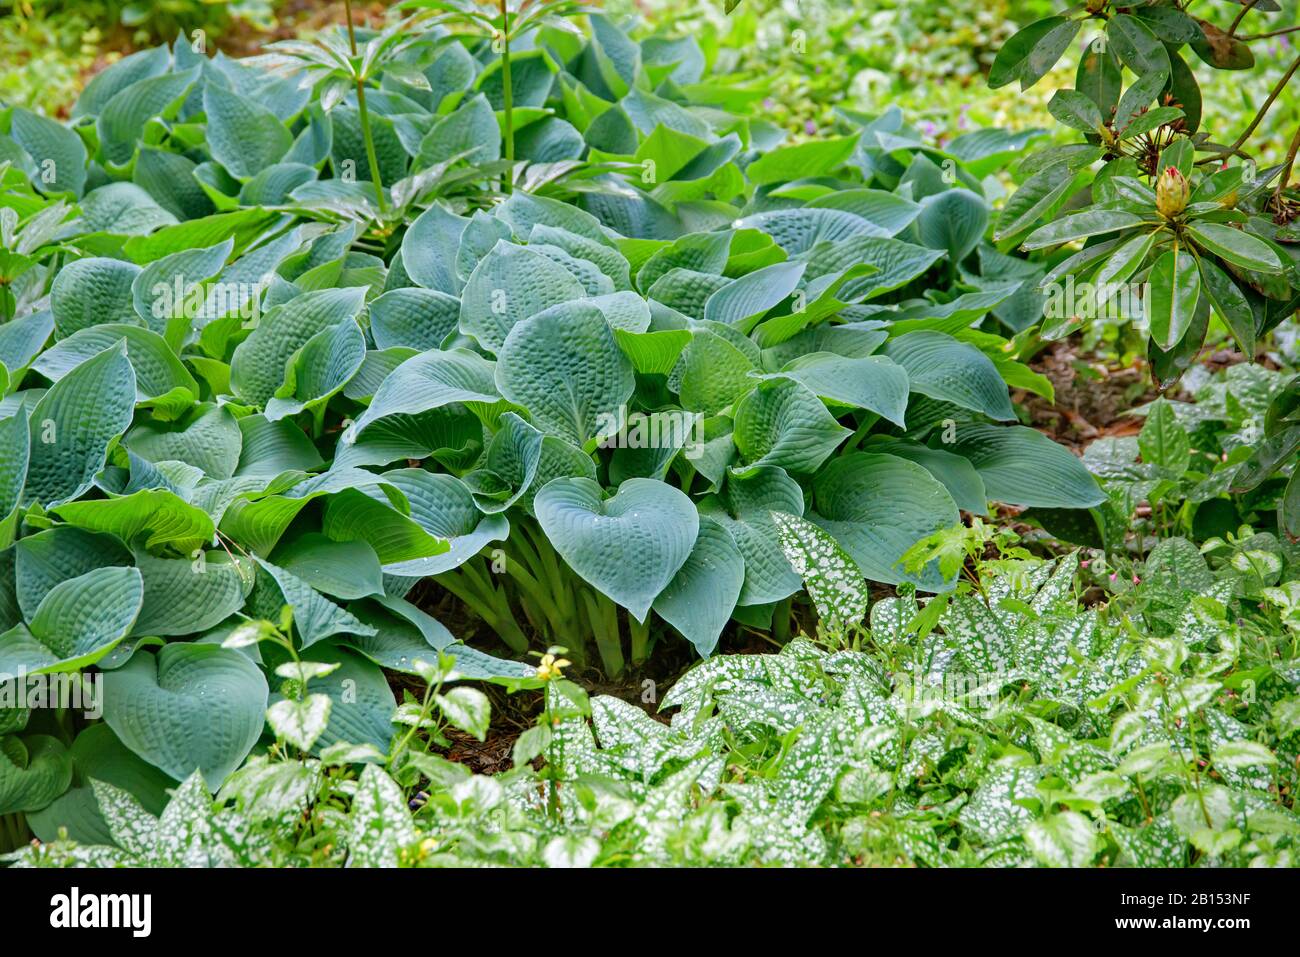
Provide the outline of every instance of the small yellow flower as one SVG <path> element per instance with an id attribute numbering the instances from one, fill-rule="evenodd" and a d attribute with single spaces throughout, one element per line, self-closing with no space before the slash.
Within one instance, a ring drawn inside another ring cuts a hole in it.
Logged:
<path id="1" fill-rule="evenodd" d="M 564 658 L 557 658 L 554 654 L 548 653 L 542 657 L 537 669 L 537 677 L 544 681 L 550 681 L 562 677 L 562 669 L 570 665 L 571 661 Z"/>

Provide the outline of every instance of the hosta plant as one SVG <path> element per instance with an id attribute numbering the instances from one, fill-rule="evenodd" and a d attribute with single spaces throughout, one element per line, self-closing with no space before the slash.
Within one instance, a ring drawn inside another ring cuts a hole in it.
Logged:
<path id="1" fill-rule="evenodd" d="M 342 39 L 240 62 L 180 42 L 127 56 L 90 81 L 65 125 L 21 110 L 0 110 L 8 320 L 0 326 L 5 395 L 0 407 L 0 674 L 102 683 L 103 725 L 16 707 L 6 720 L 0 813 L 20 813 L 46 837 L 66 807 L 97 807 L 95 756 L 111 746 L 118 780 L 150 779 L 150 813 L 161 811 L 160 790 L 196 772 L 215 789 L 254 754 L 386 756 L 394 774 L 414 740 L 433 740 L 442 719 L 478 722 L 478 698 L 453 687 L 399 703 L 385 676 L 428 679 L 426 662 L 444 654 L 460 681 L 529 679 L 526 651 L 561 644 L 574 664 L 616 675 L 671 640 L 711 654 L 732 619 L 785 636 L 806 576 L 785 556 L 781 530 L 833 545 L 844 575 L 945 593 L 955 577 L 934 563 L 908 569 L 899 560 L 914 542 L 998 503 L 1075 510 L 1098 505 L 1103 493 L 1075 456 L 1018 422 L 1008 386 L 1050 395 L 1050 385 L 1016 358 L 1038 310 L 1040 267 L 992 248 L 983 179 L 1033 136 L 981 130 L 938 150 L 925 145 L 898 113 L 846 114 L 836 135 L 788 145 L 723 79 L 708 77 L 690 39 L 636 38 L 594 13 L 588 38 L 544 24 L 520 37 L 508 85 L 494 44 L 422 21 Z M 513 115 L 514 164 L 502 160 L 504 115 Z"/>

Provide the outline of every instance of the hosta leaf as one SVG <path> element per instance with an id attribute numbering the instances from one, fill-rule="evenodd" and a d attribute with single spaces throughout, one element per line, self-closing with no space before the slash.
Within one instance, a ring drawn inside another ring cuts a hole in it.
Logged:
<path id="1" fill-rule="evenodd" d="M 188 408 L 197 398 L 199 386 L 182 362 L 160 335 L 142 327 L 108 323 L 85 328 L 60 341 L 37 358 L 31 367 L 55 383 L 88 360 L 113 347 L 123 348 L 135 374 L 136 400 L 149 405 L 173 405 L 177 409 Z"/>
<path id="2" fill-rule="evenodd" d="M 800 208 L 759 213 L 736 222 L 736 229 L 758 229 L 769 234 L 792 257 L 810 250 L 820 241 L 837 242 L 858 236 L 887 237 L 887 231 L 861 217 L 842 210 L 821 208 Z"/>
<path id="3" fill-rule="evenodd" d="M 252 585 L 253 572 L 248 563 L 238 564 L 223 551 L 210 551 L 184 558 L 159 558 L 144 552 L 135 553 L 136 566 L 143 578 L 143 604 L 132 630 L 133 635 L 177 636 L 206 632 L 240 610 Z"/>
<path id="4" fill-rule="evenodd" d="M 115 94 L 105 105 L 96 122 L 96 131 L 103 156 L 108 163 L 119 166 L 129 163 L 146 126 L 155 117 L 171 118 L 198 77 L 197 69 L 141 79 Z"/>
<path id="5" fill-rule="evenodd" d="M 344 387 L 358 371 L 366 355 L 364 334 L 353 319 L 345 319 L 336 325 L 317 332 L 289 360 L 284 383 L 266 403 L 266 419 L 273 421 L 304 411 L 316 410 Z"/>
<path id="6" fill-rule="evenodd" d="M 37 811 L 45 807 L 66 790 L 72 779 L 72 764 L 65 747 L 57 738 L 44 735 L 34 735 L 23 739 L 13 736 L 0 737 L 0 814 L 10 814 Z"/>
<path id="7" fill-rule="evenodd" d="M 40 400 L 30 416 L 31 442 L 26 488 L 27 498 L 47 506 L 69 501 L 86 492 L 103 465 L 110 443 L 124 432 L 130 424 L 135 405 L 135 375 L 124 347 L 116 344 L 82 363 L 58 381 Z"/>
<path id="8" fill-rule="evenodd" d="M 411 287 L 388 291 L 370 302 L 369 308 L 371 332 L 378 348 L 406 347 L 421 351 L 440 348 L 449 335 L 458 329 L 460 302 L 455 297 L 436 290 Z"/>
<path id="9" fill-rule="evenodd" d="M 262 732 L 268 693 L 267 682 L 258 668 L 243 653 L 210 645 L 181 643 L 164 646 L 157 654 L 137 653 L 121 667 L 103 676 L 105 720 L 125 745 L 149 763 L 179 780 L 198 770 L 213 791 L 243 762 Z"/>
<path id="10" fill-rule="evenodd" d="M 70 524 L 87 531 L 111 534 L 126 542 L 131 542 L 143 535 L 144 547 L 153 548 L 168 545 L 187 553 L 196 548 L 211 544 L 214 534 L 214 522 L 207 512 L 187 502 L 172 491 L 164 489 L 142 489 L 128 495 L 65 503 L 52 510 L 57 516 Z"/>
<path id="11" fill-rule="evenodd" d="M 203 106 L 207 119 L 206 131 L 209 148 L 214 159 L 236 178 L 245 179 L 280 161 L 290 149 L 293 140 L 290 132 L 276 115 L 249 98 L 241 95 L 216 82 L 209 81 L 204 85 Z"/>
<path id="12" fill-rule="evenodd" d="M 877 413 L 897 425 L 904 425 L 904 413 L 907 407 L 907 371 L 891 359 L 881 356 L 869 355 L 854 359 L 825 352 L 811 352 L 789 362 L 782 370 L 767 377 L 792 378 L 821 398 Z"/>
<path id="13" fill-rule="evenodd" d="M 586 293 L 580 282 L 568 270 L 526 247 L 499 241 L 478 264 L 466 282 L 462 297 L 459 326 L 462 332 L 472 337 L 486 350 L 499 354 L 511 329 L 518 323 L 554 305 L 583 298 Z"/>
<path id="14" fill-rule="evenodd" d="M 56 334 L 60 339 L 93 325 L 113 322 L 139 324 L 133 305 L 132 286 L 141 269 L 133 264 L 112 259 L 88 258 L 70 263 L 58 272 L 51 289 L 50 307 L 53 314 Z"/>
<path id="15" fill-rule="evenodd" d="M 810 516 L 841 545 L 869 579 L 897 584 L 909 580 L 931 591 L 945 590 L 949 585 L 932 564 L 916 577 L 904 571 L 898 560 L 917 540 L 958 523 L 959 513 L 946 489 L 918 464 L 892 455 L 873 453 L 851 453 L 830 463 L 814 479 L 814 513 Z"/>
<path id="16" fill-rule="evenodd" d="M 231 386 L 240 397 L 259 406 L 265 405 L 285 382 L 286 364 L 294 353 L 305 346 L 317 333 L 357 317 L 363 305 L 364 288 L 344 288 L 307 292 L 267 311 L 249 337 L 236 348 L 231 361 Z"/>
<path id="17" fill-rule="evenodd" d="M 140 610 L 142 601 L 142 580 L 139 571 L 133 568 L 110 567 L 97 569 L 55 585 L 43 598 L 28 627 L 20 625 L 0 637 L 0 672 L 11 674 L 77 670 L 95 663 L 127 635 Z"/>
<path id="18" fill-rule="evenodd" d="M 806 268 L 806 264 L 799 262 L 784 262 L 756 270 L 717 290 L 705 302 L 703 319 L 737 327 L 741 332 L 749 333 L 755 323 L 794 292 Z"/>
<path id="19" fill-rule="evenodd" d="M 332 635 L 343 634 L 373 635 L 373 630 L 358 620 L 348 612 L 327 599 L 299 577 L 265 560 L 255 557 L 258 566 L 269 575 L 283 600 L 293 610 L 293 621 L 304 648 Z"/>
<path id="20" fill-rule="evenodd" d="M 27 152 L 43 175 L 37 179 L 37 183 L 46 193 L 69 192 L 79 196 L 85 183 L 87 154 L 82 138 L 73 130 L 59 123 L 21 108 L 15 108 L 11 115 L 10 134 Z M 48 182 L 44 176 L 47 172 L 53 176 Z"/>
<path id="21" fill-rule="evenodd" d="M 951 189 L 923 199 L 921 212 L 916 222 L 917 233 L 923 244 L 932 248 L 946 250 L 952 262 L 960 262 L 972 251 L 982 238 L 989 221 L 989 206 L 982 197 L 966 189 Z"/>
<path id="22" fill-rule="evenodd" d="M 675 628 L 690 642 L 702 657 L 712 653 L 740 595 L 745 576 L 745 561 L 729 532 L 717 522 L 701 514 L 698 535 L 689 556 L 653 602 L 654 611 Z"/>
<path id="23" fill-rule="evenodd" d="M 249 419 L 237 420 L 228 407 L 208 404 L 197 406 L 188 414 L 173 422 L 146 421 L 136 426 L 125 436 L 123 443 L 128 449 L 152 461 L 180 461 L 200 469 L 211 479 L 228 479 L 236 469 L 256 461 L 255 448 L 250 446 L 247 456 L 242 452 L 245 440 L 242 425 Z M 274 475 L 291 466 L 285 465 L 266 474 Z"/>
<path id="24" fill-rule="evenodd" d="M 1079 459 L 1041 433 L 1027 427 L 966 424 L 958 427 L 956 443 L 950 450 L 969 459 L 981 476 L 990 499 L 1011 504 L 1035 507 L 1088 508 L 1105 502 L 1105 495 Z"/>
<path id="25" fill-rule="evenodd" d="M 644 620 L 652 603 L 689 557 L 700 527 L 695 505 L 683 493 L 669 485 L 649 479 L 636 478 L 625 481 L 614 496 L 602 502 L 600 486 L 586 478 L 558 478 L 539 491 L 534 505 L 539 522 L 558 552 L 578 575 L 629 611 L 637 620 Z"/>
<path id="26" fill-rule="evenodd" d="M 369 406 L 344 435 L 342 442 L 354 442 L 370 424 L 386 417 L 422 413 L 452 404 L 473 402 L 489 404 L 499 401 L 494 378 L 494 364 L 474 353 L 464 350 L 439 351 L 431 350 L 410 358 L 397 367 L 383 382 Z"/>
<path id="27" fill-rule="evenodd" d="M 373 548 L 363 541 L 337 541 L 317 533 L 308 533 L 278 547 L 273 556 L 276 566 L 300 579 L 316 590 L 341 599 L 355 599 L 383 593 L 383 580 L 379 560 Z M 334 504 L 336 497 L 327 508 Z"/>
<path id="28" fill-rule="evenodd" d="M 699 505 L 700 515 L 715 520 L 730 534 L 745 562 L 745 576 L 738 602 L 743 605 L 763 604 L 784 599 L 800 589 L 802 580 L 793 570 L 781 550 L 777 530 L 771 516 L 772 511 L 800 515 L 804 512 L 804 499 L 801 487 L 781 469 L 762 467 L 742 477 L 730 473 L 721 493 L 705 498 Z"/>
<path id="29" fill-rule="evenodd" d="M 891 339 L 884 347 L 884 355 L 905 370 L 911 391 L 956 404 L 1001 420 L 1014 420 L 1015 414 L 1011 406 L 1006 384 L 992 361 L 975 346 L 957 340 L 943 333 L 920 330 Z"/>
<path id="30" fill-rule="evenodd" d="M 793 472 L 814 472 L 852 432 L 839 424 L 813 392 L 801 383 L 792 381 L 765 382 L 739 402 L 735 411 L 734 442 L 747 462 L 746 471 L 762 466 L 778 466 Z"/>
<path id="31" fill-rule="evenodd" d="M 581 446 L 597 435 L 604 416 L 615 415 L 632 394 L 635 384 L 631 364 L 619 349 L 612 332 L 600 309 L 577 303 L 558 305 L 514 326 L 501 348 L 495 374 L 497 387 L 506 399 L 529 410 L 530 417 L 539 427 Z"/>

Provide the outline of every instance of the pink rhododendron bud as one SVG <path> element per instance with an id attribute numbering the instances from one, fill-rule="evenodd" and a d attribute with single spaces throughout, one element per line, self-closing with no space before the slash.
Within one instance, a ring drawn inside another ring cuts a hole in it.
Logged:
<path id="1" fill-rule="evenodd" d="M 1168 167 L 1159 177 L 1156 190 L 1156 201 L 1158 213 L 1166 219 L 1173 219 L 1184 211 L 1190 195 L 1190 187 L 1188 181 L 1176 167 Z"/>

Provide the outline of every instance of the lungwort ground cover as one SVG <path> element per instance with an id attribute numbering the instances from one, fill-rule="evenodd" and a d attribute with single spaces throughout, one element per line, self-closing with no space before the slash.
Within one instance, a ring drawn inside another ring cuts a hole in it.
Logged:
<path id="1" fill-rule="evenodd" d="M 1101 486 L 1076 455 L 1022 422 L 1012 394 L 1052 397 L 1051 383 L 1031 367 L 1052 282 L 1078 262 L 1066 201 L 1093 202 L 1105 232 L 1150 225 L 1143 255 L 1202 256 L 1199 267 L 1269 276 L 1275 300 L 1294 277 L 1286 240 L 1189 202 L 1176 213 L 1128 167 L 1077 195 L 1105 146 L 1034 153 L 1013 174 L 1028 181 L 997 211 L 998 184 L 1042 132 L 974 131 L 935 148 L 894 109 L 838 112 L 834 126 L 795 141 L 762 114 L 763 85 L 719 75 L 694 39 L 640 28 L 567 3 L 420 2 L 380 31 L 347 26 L 240 61 L 179 40 L 119 60 L 88 83 L 64 124 L 18 107 L 0 109 L 0 363 L 5 396 L 0 404 L 0 673 L 97 689 L 102 721 L 21 701 L 0 710 L 0 810 L 9 839 L 52 841 L 12 859 L 22 863 L 222 864 L 571 863 L 1150 863 L 1232 853 L 1281 863 L 1291 851 L 1294 560 L 1282 529 L 1202 555 L 1188 542 L 1148 554 L 1102 538 L 1103 554 L 1170 581 L 1111 611 L 1079 608 L 1078 555 L 1045 560 L 988 531 L 1003 505 L 1055 529 L 1115 528 L 1124 490 Z M 669 647 L 708 657 L 739 627 L 788 643 L 778 656 L 715 656 L 682 677 L 662 703 L 680 709 L 668 726 L 613 698 L 591 698 L 567 673 L 619 678 Z M 477 776 L 439 756 L 454 736 L 485 737 L 492 709 L 485 689 L 541 698 L 506 776 Z M 1294 403 L 1279 397 L 1251 475 L 1286 471 Z M 982 674 L 980 706 L 928 703 L 922 685 L 947 671 Z M 1156 479 L 1185 481 L 1168 409 L 1148 418 L 1166 453 Z M 1193 302 L 1153 338 L 1173 355 L 1207 309 Z M 1246 587 L 1238 559 L 1271 547 L 1279 561 Z M 1261 694 L 1203 717 L 1199 710 L 1248 679 Z M 1198 190 L 1192 143 L 1163 162 Z M 1123 101 L 1144 112 L 1161 91 L 1151 78 Z M 1266 339 L 1276 308 L 1263 306 L 1251 343 Z M 1160 107 L 1145 133 L 1187 117 Z M 898 592 L 871 605 L 867 580 Z"/>

